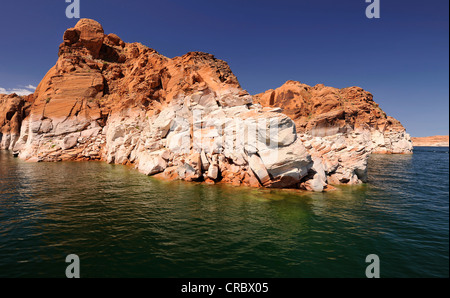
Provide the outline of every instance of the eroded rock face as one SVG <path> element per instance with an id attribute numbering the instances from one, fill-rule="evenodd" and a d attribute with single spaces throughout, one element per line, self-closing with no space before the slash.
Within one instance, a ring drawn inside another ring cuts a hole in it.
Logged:
<path id="1" fill-rule="evenodd" d="M 296 124 L 297 132 L 301 134 L 307 134 L 313 137 L 326 137 L 340 134 L 361 139 L 361 144 L 366 146 L 370 152 L 389 153 L 412 153 L 411 139 L 399 121 L 386 115 L 381 109 L 378 104 L 374 102 L 372 94 L 358 87 L 352 87 L 340 89 L 325 86 L 321 84 L 312 87 L 295 81 L 289 81 L 276 90 L 269 90 L 261 94 L 255 95 L 255 101 L 266 107 L 281 107 L 284 113 L 293 119 Z"/>
<path id="2" fill-rule="evenodd" d="M 67 30 L 64 34 L 63 38 L 64 42 L 64 46 L 69 46 L 73 48 L 83 48 L 88 51 L 88 53 L 92 55 L 93 58 L 99 58 L 99 54 L 105 37 L 103 28 L 99 23 L 93 20 L 87 19 L 82 19 L 76 24 L 75 28 L 71 28 Z"/>
<path id="3" fill-rule="evenodd" d="M 310 111 L 321 111 L 308 122 L 301 116 L 308 104 L 292 104 L 296 94 L 278 95 L 257 95 L 258 101 L 264 105 L 255 104 L 252 96 L 242 89 L 226 62 L 216 59 L 213 55 L 195 52 L 170 59 L 138 43 L 125 43 L 115 34 L 105 35 L 100 24 L 92 20 L 82 19 L 75 27 L 65 31 L 59 50 L 59 59 L 42 80 L 31 100 L 13 96 L 0 97 L 1 146 L 19 152 L 19 157 L 30 161 L 103 160 L 109 163 L 132 165 L 144 174 L 170 179 L 276 188 L 301 188 L 313 191 L 322 191 L 328 188 L 328 184 L 359 183 L 365 179 L 368 154 L 373 150 L 367 148 L 367 140 L 372 140 L 372 132 L 366 129 L 362 120 L 353 123 L 345 117 L 347 109 L 337 113 L 333 101 L 338 95 L 327 89 L 317 87 L 318 98 L 332 98 L 322 107 L 317 103 Z M 374 144 L 391 152 L 395 148 L 408 148 L 405 138 L 396 134 L 398 129 L 388 123 L 398 123 L 391 119 L 381 120 L 374 116 L 371 121 L 384 129 Z M 281 108 L 285 98 L 293 105 L 284 115 Z M 345 92 L 357 98 L 362 91 L 352 89 Z M 387 137 L 390 128 L 394 136 Z M 310 96 L 302 91 L 306 99 Z"/>
<path id="4" fill-rule="evenodd" d="M 184 95 L 173 100 L 161 113 L 150 116 L 130 110 L 126 114 L 115 114 L 110 117 L 105 128 L 106 141 L 105 152 L 106 160 L 111 163 L 134 164 L 142 173 L 150 175 L 158 174 L 169 179 L 179 178 L 188 181 L 226 182 L 236 185 L 275 187 L 297 187 L 312 165 L 312 160 L 295 134 L 295 124 L 284 114 L 265 112 L 261 107 L 244 105 L 229 107 L 223 107 L 218 104 L 219 97 L 213 97 L 214 101 L 200 99 L 209 97 L 210 91 L 199 91 L 189 95 Z M 292 135 L 288 138 L 286 130 Z M 235 99 L 241 98 L 237 94 Z"/>
<path id="5" fill-rule="evenodd" d="M 314 166 L 320 162 L 320 166 L 313 167 L 312 173 L 308 173 L 310 182 L 302 184 L 301 187 L 310 190 L 321 190 L 321 182 L 333 184 L 357 184 L 366 181 L 367 165 L 367 159 L 371 153 L 394 154 L 407 154 L 412 153 L 412 145 L 410 137 L 406 132 L 404 127 L 395 119 L 386 115 L 374 101 L 372 94 L 357 87 L 340 89 L 318 85 L 312 87 L 295 81 L 289 81 L 276 90 L 269 90 L 254 97 L 255 101 L 268 108 L 282 108 L 283 112 L 294 120 L 298 135 L 309 153 L 315 161 Z"/>
<path id="6" fill-rule="evenodd" d="M 22 120 L 26 117 L 29 112 L 31 97 L 20 97 L 15 94 L 7 95 L 0 95 L 0 150 L 12 150 L 20 136 L 20 131 L 22 123 Z"/>

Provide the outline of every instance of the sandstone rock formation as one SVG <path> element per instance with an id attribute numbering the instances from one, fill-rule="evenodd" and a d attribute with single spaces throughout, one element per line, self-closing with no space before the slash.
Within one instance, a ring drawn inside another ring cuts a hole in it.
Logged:
<path id="1" fill-rule="evenodd" d="M 305 134 L 315 137 L 326 137 L 338 135 L 351 136 L 361 139 L 360 143 L 365 145 L 368 151 L 382 153 L 411 153 L 412 148 L 409 135 L 407 135 L 405 129 L 398 120 L 388 116 L 381 109 L 378 104 L 374 102 L 372 94 L 358 87 L 339 89 L 325 86 L 321 84 L 312 87 L 295 81 L 289 81 L 276 90 L 269 90 L 261 94 L 255 95 L 255 101 L 266 107 L 281 107 L 284 113 L 294 120 L 299 134 Z"/>
<path id="2" fill-rule="evenodd" d="M 372 94 L 358 87 L 340 89 L 318 85 L 312 87 L 295 81 L 289 81 L 276 90 L 270 90 L 254 96 L 254 102 L 269 108 L 279 108 L 295 122 L 298 134 L 308 152 L 319 165 L 317 166 L 326 173 L 326 178 L 314 178 L 317 182 L 315 188 L 320 190 L 320 180 L 325 183 L 336 184 L 356 184 L 366 180 L 367 160 L 371 153 L 394 154 L 412 154 L 412 144 L 409 136 L 399 121 L 386 115 L 374 101 Z M 306 188 L 312 188 L 306 184 Z"/>
<path id="3" fill-rule="evenodd" d="M 32 96 L 24 97 L 17 96 L 16 94 L 6 95 L 0 95 L 0 150 L 12 150 L 16 143 L 19 138 L 22 121 L 28 114 L 29 112 L 30 103 Z"/>
<path id="4" fill-rule="evenodd" d="M 432 136 L 428 137 L 413 137 L 412 140 L 414 147 L 449 147 L 449 136 Z"/>
<path id="5" fill-rule="evenodd" d="M 369 94 L 356 87 L 340 90 L 320 86 L 310 87 L 293 82 L 282 91 L 270 91 L 255 97 L 260 104 L 242 88 L 226 62 L 216 59 L 213 55 L 195 52 L 170 59 L 139 43 L 125 43 L 115 34 L 105 35 L 102 26 L 93 20 L 81 19 L 77 25 L 64 33 L 57 63 L 47 73 L 32 96 L 24 98 L 13 95 L 0 97 L 0 109 L 1 147 L 19 153 L 20 158 L 30 161 L 103 160 L 109 163 L 132 165 L 145 174 L 170 179 L 275 188 L 299 188 L 315 191 L 321 191 L 331 188 L 328 184 L 357 183 L 364 181 L 368 155 L 374 151 L 400 153 L 408 150 L 409 140 L 399 122 L 387 117 L 372 100 Z"/>

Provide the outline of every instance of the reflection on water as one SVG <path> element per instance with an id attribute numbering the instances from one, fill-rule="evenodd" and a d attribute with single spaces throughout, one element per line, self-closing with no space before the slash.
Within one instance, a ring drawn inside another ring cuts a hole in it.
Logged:
<path id="1" fill-rule="evenodd" d="M 370 161 L 369 183 L 361 186 L 341 187 L 336 191 L 322 194 L 291 191 L 255 189 L 222 185 L 213 186 L 181 182 L 166 182 L 147 177 L 127 167 L 110 165 L 96 162 L 82 163 L 27 163 L 13 158 L 5 152 L 0 152 L 0 276 L 47 276 L 64 277 L 66 255 L 74 253 L 80 256 L 82 277 L 365 277 L 366 255 L 374 253 L 380 256 L 382 266 L 381 277 L 448 276 L 448 148 L 432 150 L 420 149 L 412 156 L 396 156 L 374 155 Z"/>

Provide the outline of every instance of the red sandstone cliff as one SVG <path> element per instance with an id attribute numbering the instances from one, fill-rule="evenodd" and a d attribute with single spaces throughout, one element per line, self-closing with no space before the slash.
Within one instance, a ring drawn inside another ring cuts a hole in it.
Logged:
<path id="1" fill-rule="evenodd" d="M 45 76 L 32 96 L 24 98 L 13 95 L 0 97 L 0 133 L 2 148 L 16 151 L 21 158 L 29 161 L 104 160 L 110 163 L 133 165 L 144 174 L 189 181 L 223 182 L 238 185 L 299 188 L 320 191 L 329 188 L 328 184 L 359 183 L 365 180 L 368 155 L 372 152 L 404 153 L 409 150 L 409 138 L 398 121 L 385 115 L 367 92 L 355 87 L 340 90 L 322 86 L 311 87 L 295 82 L 289 82 L 280 88 L 253 97 L 243 90 L 227 63 L 205 53 L 192 52 L 180 57 L 168 58 L 139 43 L 126 43 L 114 34 L 105 34 L 101 25 L 93 20 L 81 19 L 77 25 L 64 33 L 58 60 Z M 285 115 L 277 107 L 283 108 Z"/>
<path id="2" fill-rule="evenodd" d="M 0 94 L 0 149 L 5 150 L 12 149 L 20 134 L 21 125 L 24 118 L 26 118 L 29 113 L 31 104 L 33 100 L 33 96 L 20 97 L 15 94 L 8 95 L 4 95 Z"/>
<path id="3" fill-rule="evenodd" d="M 409 137 L 406 133 L 405 129 L 399 121 L 387 115 L 373 99 L 372 94 L 358 87 L 352 87 L 341 89 L 325 86 L 321 84 L 312 87 L 295 81 L 288 81 L 282 86 L 274 90 L 270 90 L 254 96 L 254 101 L 266 107 L 281 107 L 284 113 L 295 121 L 298 133 L 321 137 L 353 133 L 364 134 L 364 131 L 370 132 L 373 143 L 369 145 L 372 151 L 382 153 L 411 153 L 412 147 Z"/>

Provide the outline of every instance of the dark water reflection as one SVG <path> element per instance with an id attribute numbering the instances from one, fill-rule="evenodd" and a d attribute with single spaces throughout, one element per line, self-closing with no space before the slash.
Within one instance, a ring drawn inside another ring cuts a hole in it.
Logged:
<path id="1" fill-rule="evenodd" d="M 448 256 L 449 225 L 448 221 L 449 179 L 448 148 L 421 148 L 412 156 L 396 156 L 374 155 L 370 161 L 369 184 L 353 187 L 343 187 L 334 192 L 322 194 L 301 193 L 289 191 L 275 191 L 225 186 L 211 186 L 180 182 L 163 182 L 144 176 L 129 168 L 101 163 L 47 163 L 31 164 L 13 158 L 6 152 L 0 152 L 0 277 L 64 277 L 66 256 L 73 253 L 80 256 L 82 277 L 365 277 L 365 256 L 375 253 L 381 258 L 381 277 L 441 277 L 449 275 Z"/>

